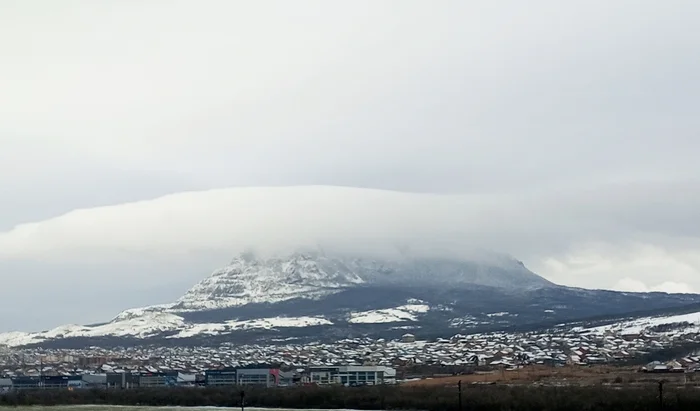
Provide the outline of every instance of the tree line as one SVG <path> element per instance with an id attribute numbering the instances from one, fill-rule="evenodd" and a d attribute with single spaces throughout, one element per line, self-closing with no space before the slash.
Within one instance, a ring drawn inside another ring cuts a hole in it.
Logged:
<path id="1" fill-rule="evenodd" d="M 243 391 L 244 406 L 255 407 L 313 409 L 410 410 L 446 411 L 469 410 L 502 411 L 506 410 L 541 411 L 625 411 L 668 410 L 700 410 L 700 391 L 690 388 L 670 388 L 664 393 L 662 406 L 656 386 L 614 388 L 602 386 L 568 387 L 508 386 L 504 385 L 482 386 L 464 385 L 462 392 L 462 403 L 460 407 L 457 387 L 400 386 L 341 387 L 337 386 L 316 387 L 312 386 L 281 388 L 260 388 L 246 387 Z M 232 388 L 163 388 L 116 390 L 94 389 L 18 391 L 0 393 L 0 406 L 61 405 L 93 404 L 98 405 L 167 406 L 200 406 L 241 407 L 241 389 Z"/>

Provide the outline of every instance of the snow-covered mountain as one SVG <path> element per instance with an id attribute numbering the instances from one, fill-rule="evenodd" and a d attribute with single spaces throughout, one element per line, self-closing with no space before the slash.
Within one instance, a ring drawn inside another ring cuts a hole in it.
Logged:
<path id="1" fill-rule="evenodd" d="M 246 252 L 233 260 L 227 266 L 215 271 L 212 275 L 194 286 L 176 302 L 173 308 L 183 310 L 204 310 L 238 306 L 254 303 L 272 303 L 297 298 L 319 298 L 365 282 L 360 275 L 365 273 L 357 270 L 358 266 L 348 266 L 344 261 L 319 255 L 313 256 L 309 254 L 296 253 L 284 258 L 259 259 Z"/>
<path id="2" fill-rule="evenodd" d="M 0 333 L 0 343 L 13 346 L 72 342 L 76 345 L 135 343 L 140 341 L 176 343 L 180 341 L 206 343 L 222 339 L 308 338 L 315 339 L 344 337 L 355 335 L 397 336 L 410 329 L 432 336 L 520 327 L 545 326 L 590 316 L 613 315 L 648 309 L 661 309 L 700 302 L 700 295 L 685 295 L 620 293 L 609 291 L 573 289 L 556 285 L 531 272 L 519 261 L 503 255 L 489 255 L 477 260 L 421 258 L 407 257 L 379 259 L 364 256 L 328 255 L 318 252 L 306 252 L 271 258 L 261 258 L 249 253 L 241 255 L 194 286 L 174 303 L 126 310 L 107 323 L 91 326 L 70 325 L 39 333 Z"/>
<path id="3" fill-rule="evenodd" d="M 440 286 L 484 286 L 515 290 L 533 289 L 552 286 L 550 282 L 528 270 L 517 260 L 504 256 L 481 262 L 440 259 L 426 259 L 406 258 L 382 260 L 362 258 L 355 256 L 329 256 L 317 252 L 293 253 L 281 258 L 260 259 L 249 253 L 238 256 L 227 265 L 191 288 L 172 308 L 178 310 L 207 310 L 241 306 L 253 303 L 273 303 L 294 299 L 319 299 L 344 290 L 362 285 L 381 285 L 402 284 Z"/>
<path id="4" fill-rule="evenodd" d="M 15 346 L 23 346 L 33 344 L 40 344 L 47 341 L 67 339 L 100 339 L 105 337 L 137 339 L 142 340 L 157 337 L 172 339 L 181 339 L 201 335 L 217 335 L 229 333 L 238 330 L 285 328 L 317 326 L 333 324 L 322 317 L 278 317 L 239 321 L 233 320 L 220 323 L 195 323 L 186 321 L 183 317 L 168 311 L 163 311 L 147 308 L 137 317 L 120 315 L 110 322 L 92 327 L 88 326 L 70 325 L 58 327 L 48 331 L 33 333 L 15 332 L 0 334 L 0 345 Z"/>

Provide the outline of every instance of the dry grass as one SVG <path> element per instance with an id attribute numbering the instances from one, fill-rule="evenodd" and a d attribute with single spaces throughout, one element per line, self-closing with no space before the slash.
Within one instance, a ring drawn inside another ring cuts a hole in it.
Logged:
<path id="1" fill-rule="evenodd" d="M 671 382 L 684 383 L 684 375 L 672 374 L 655 375 L 640 373 L 635 367 L 591 366 L 587 367 L 581 366 L 550 367 L 540 366 L 531 366 L 518 370 L 501 370 L 483 373 L 425 379 L 407 382 L 406 385 L 427 386 L 442 386 L 455 385 L 461 380 L 463 384 L 494 383 L 521 384 L 531 384 L 535 383 L 552 384 L 591 385 L 598 384 L 624 384 L 647 383 L 663 379 Z M 695 384 L 692 380 L 688 383 Z"/>

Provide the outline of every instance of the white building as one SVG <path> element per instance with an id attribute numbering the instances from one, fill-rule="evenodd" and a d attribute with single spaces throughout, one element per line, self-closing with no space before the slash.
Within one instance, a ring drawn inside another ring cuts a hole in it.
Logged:
<path id="1" fill-rule="evenodd" d="M 382 366 L 325 366 L 321 367 L 310 367 L 304 379 L 305 382 L 322 385 L 329 384 L 340 384 L 348 386 L 365 385 L 392 384 L 396 382 L 396 370 L 390 367 Z"/>

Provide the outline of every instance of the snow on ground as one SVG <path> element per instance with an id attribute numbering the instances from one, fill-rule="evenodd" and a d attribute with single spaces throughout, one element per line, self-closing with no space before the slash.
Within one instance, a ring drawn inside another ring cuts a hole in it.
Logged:
<path id="1" fill-rule="evenodd" d="M 219 323 L 195 324 L 183 330 L 170 338 L 185 338 L 203 334 L 215 335 L 235 330 L 262 329 L 303 327 L 325 325 L 332 325 L 332 322 L 322 317 L 311 317 L 305 316 L 303 317 L 276 317 L 239 321 L 235 320 Z"/>
<path id="2" fill-rule="evenodd" d="M 160 312 L 169 310 L 175 304 L 164 304 L 162 305 L 156 305 L 138 308 L 128 309 L 123 311 L 114 318 L 112 322 L 127 320 L 134 318 L 142 317 L 148 313 L 156 312 Z"/>
<path id="3" fill-rule="evenodd" d="M 41 336 L 46 339 L 61 338 L 68 335 L 80 334 L 91 331 L 91 328 L 84 326 L 71 324 L 57 327 L 51 330 L 41 333 Z"/>
<path id="4" fill-rule="evenodd" d="M 122 318 L 118 316 L 114 321 L 104 324 L 90 327 L 77 325 L 65 325 L 46 331 L 34 333 L 15 332 L 0 334 L 0 343 L 9 346 L 18 346 L 42 342 L 47 340 L 61 338 L 111 336 L 144 338 L 158 333 L 177 330 L 185 326 L 185 320 L 181 317 L 167 312 L 150 312 L 146 311 L 140 316 L 126 316 Z"/>
<path id="5" fill-rule="evenodd" d="M 5 345 L 11 347 L 26 345 L 43 341 L 41 340 L 35 340 L 35 334 L 31 333 L 21 332 L 8 332 L 0 334 L 0 345 Z"/>
<path id="6" fill-rule="evenodd" d="M 350 318 L 347 322 L 354 323 L 385 323 L 409 321 L 417 321 L 416 314 L 429 312 L 430 308 L 428 305 L 422 304 L 409 304 L 401 306 L 387 309 L 372 310 L 350 314 Z"/>
<path id="7" fill-rule="evenodd" d="M 638 334 L 644 331 L 648 331 L 655 326 L 679 323 L 688 323 L 692 325 L 688 327 L 684 327 L 680 330 L 671 330 L 664 333 L 676 333 L 680 331 L 684 333 L 693 332 L 700 332 L 700 312 L 669 316 L 645 317 L 597 327 L 587 328 L 578 327 L 573 330 L 582 333 L 602 334 L 609 330 L 624 335 Z"/>
<path id="8" fill-rule="evenodd" d="M 303 327 L 325 325 L 332 325 L 332 322 L 322 317 L 275 317 L 240 321 L 234 320 L 223 323 L 194 324 L 185 322 L 183 317 L 165 311 L 134 310 L 118 315 L 113 322 L 91 327 L 75 325 L 62 326 L 48 331 L 33 333 L 15 332 L 0 334 L 0 345 L 19 346 L 60 338 L 113 336 L 124 337 L 144 338 L 165 332 L 179 332 L 171 338 L 186 338 L 201 334 L 208 335 L 215 335 L 236 330 L 281 328 L 288 327 Z"/>
<path id="9" fill-rule="evenodd" d="M 218 309 L 241 306 L 253 303 L 275 303 L 285 301 L 296 298 L 300 295 L 307 299 L 318 299 L 338 292 L 342 289 L 325 289 L 319 290 L 312 287 L 297 286 L 293 287 L 289 286 L 285 291 L 277 291 L 277 294 L 261 292 L 254 293 L 237 296 L 221 297 L 212 298 L 208 297 L 202 297 L 198 295 L 193 296 L 187 295 L 179 300 L 174 306 L 173 311 L 185 312 L 189 312 Z"/>
<path id="10" fill-rule="evenodd" d="M 163 332 L 174 331 L 185 326 L 185 322 L 183 318 L 174 314 L 163 312 L 146 312 L 142 316 L 130 318 L 126 320 L 112 322 L 80 331 L 67 336 L 73 337 L 84 336 L 84 337 L 107 336 L 130 336 L 140 338 L 146 337 Z"/>
<path id="11" fill-rule="evenodd" d="M 332 322 L 322 317 L 311 317 L 305 316 L 303 317 L 275 317 L 242 321 L 235 321 L 228 323 L 235 329 L 263 328 L 267 329 L 281 327 L 302 327 L 324 325 L 332 325 Z"/>
<path id="12" fill-rule="evenodd" d="M 194 324 L 187 328 L 182 330 L 176 334 L 166 338 L 187 338 L 199 335 L 218 335 L 226 332 L 228 328 L 226 323 L 202 323 L 200 324 Z"/>

